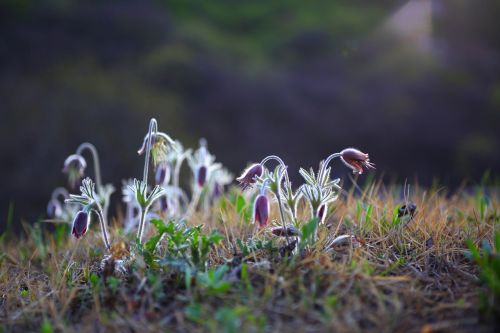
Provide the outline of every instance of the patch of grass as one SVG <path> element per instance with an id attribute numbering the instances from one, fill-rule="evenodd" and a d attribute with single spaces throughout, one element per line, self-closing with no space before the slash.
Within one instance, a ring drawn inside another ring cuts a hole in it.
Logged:
<path id="1" fill-rule="evenodd" d="M 305 205 L 300 205 L 296 216 L 302 226 L 297 253 L 292 256 L 282 251 L 287 240 L 272 235 L 269 229 L 257 230 L 245 216 L 250 199 L 234 188 L 207 211 L 195 211 L 184 225 L 155 218 L 145 235 L 143 246 L 121 232 L 122 221 L 116 219 L 109 228 L 113 254 L 120 249 L 136 257 L 127 274 L 120 274 L 101 267 L 103 248 L 98 228 L 91 228 L 86 237 L 76 240 L 61 226 L 50 232 L 42 224 L 26 227 L 24 235 L 5 237 L 1 243 L 0 270 L 0 318 L 4 332 L 32 331 L 43 332 L 90 332 L 101 326 L 102 331 L 257 332 L 286 331 L 309 332 L 383 332 L 420 331 L 458 332 L 495 331 L 494 322 L 482 313 L 483 299 L 498 298 L 498 257 L 500 238 L 497 231 L 500 223 L 498 192 L 444 194 L 438 191 L 423 189 L 412 191 L 411 198 L 417 207 L 414 216 L 398 216 L 398 210 L 404 202 L 394 194 L 399 192 L 375 182 L 363 189 L 361 193 L 345 192 L 330 208 L 331 214 L 324 225 L 317 225 Z M 356 241 L 325 246 L 342 234 L 353 235 Z M 279 225 L 278 209 L 272 207 L 270 220 L 272 225 Z"/>

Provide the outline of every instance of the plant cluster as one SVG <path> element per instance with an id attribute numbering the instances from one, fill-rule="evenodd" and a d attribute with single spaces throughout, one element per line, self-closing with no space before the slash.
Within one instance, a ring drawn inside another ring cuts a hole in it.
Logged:
<path id="1" fill-rule="evenodd" d="M 124 229 L 126 233 L 137 232 L 134 245 L 153 253 L 152 244 L 157 244 L 160 239 L 153 237 L 143 246 L 144 235 L 150 223 L 155 224 L 161 237 L 168 235 L 167 230 L 159 227 L 159 221 L 166 220 L 174 221 L 168 226 L 181 226 L 197 210 L 207 210 L 211 204 L 222 195 L 224 187 L 232 181 L 232 175 L 219 163 L 215 163 L 215 157 L 208 150 L 206 140 L 200 140 L 200 147 L 194 151 L 190 149 L 185 150 L 180 142 L 173 140 L 168 134 L 158 131 L 157 120 L 151 119 L 147 133 L 138 152 L 139 155 L 144 155 L 143 179 L 124 180 L 122 190 L 125 209 Z M 91 143 L 82 143 L 76 151 L 65 160 L 63 170 L 68 176 L 70 189 L 75 189 L 81 181 L 80 194 L 69 194 L 65 188 L 56 188 L 48 204 L 47 211 L 49 217 L 54 220 L 72 223 L 71 233 L 77 238 L 84 236 L 94 215 L 99 220 L 103 242 L 107 250 L 111 252 L 112 242 L 107 230 L 107 222 L 110 197 L 115 190 L 113 185 L 102 185 L 98 151 Z M 186 161 L 192 172 L 191 188 L 188 194 L 179 184 L 182 165 Z M 82 153 L 86 150 L 90 151 L 94 162 L 94 180 L 89 177 L 82 180 L 87 168 L 87 162 Z M 201 232 L 201 226 L 186 233 L 193 237 Z M 150 184 L 149 173 L 154 173 L 154 182 Z"/>
<path id="2" fill-rule="evenodd" d="M 269 200 L 266 195 L 267 189 L 276 200 L 279 212 L 280 224 L 272 229 L 273 235 L 286 238 L 287 246 L 291 246 L 289 238 L 299 238 L 292 241 L 300 244 L 299 229 L 303 230 L 307 237 L 311 236 L 313 243 L 317 238 L 318 225 L 324 224 L 327 217 L 329 205 L 337 199 L 341 190 L 339 178 L 332 180 L 330 176 L 331 170 L 329 164 L 333 159 L 338 158 L 356 174 L 362 174 L 365 169 L 374 169 L 374 164 L 370 162 L 368 155 L 354 148 L 347 148 L 338 153 L 332 154 L 320 162 L 318 171 L 316 173 L 312 168 L 308 171 L 302 168 L 299 172 L 305 182 L 294 191 L 288 174 L 288 170 L 283 160 L 275 155 L 266 156 L 260 163 L 250 165 L 237 180 L 245 191 L 253 185 L 260 189 L 260 193 L 255 197 L 253 212 L 253 220 L 262 228 L 268 225 L 270 213 L 270 207 Z M 309 209 L 311 222 L 307 225 L 300 221 L 297 215 L 298 208 L 301 201 L 305 201 Z M 267 164 L 274 161 L 278 164 L 273 168 L 268 168 Z"/>

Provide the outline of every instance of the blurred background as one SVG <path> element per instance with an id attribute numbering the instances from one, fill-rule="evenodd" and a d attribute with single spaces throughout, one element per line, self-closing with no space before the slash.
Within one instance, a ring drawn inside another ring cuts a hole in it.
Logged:
<path id="1" fill-rule="evenodd" d="M 300 167 L 317 166 L 320 159 L 347 146 L 353 146 L 369 153 L 377 168 L 375 176 L 387 181 L 429 184 L 436 180 L 453 189 L 465 181 L 478 183 L 487 169 L 495 177 L 500 169 L 500 2 L 496 0 L 397 0 L 252 1 L 125 0 L 0 0 L 0 219 L 3 223 L 10 203 L 14 203 L 15 219 L 34 220 L 43 216 L 52 188 L 67 184 L 61 172 L 64 159 L 83 141 L 90 141 L 99 148 L 104 181 L 121 187 L 121 178 L 141 177 L 143 160 L 136 152 L 146 132 L 149 118 L 157 117 L 160 128 L 189 147 L 197 146 L 199 137 L 205 137 L 216 157 L 237 175 L 248 163 L 272 153 L 283 157 L 294 175 Z M 345 168 L 335 167 L 338 176 L 345 175 Z"/>

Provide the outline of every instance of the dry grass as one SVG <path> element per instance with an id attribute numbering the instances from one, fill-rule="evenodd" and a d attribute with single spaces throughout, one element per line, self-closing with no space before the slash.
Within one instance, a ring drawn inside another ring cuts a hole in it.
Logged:
<path id="1" fill-rule="evenodd" d="M 223 203 L 217 203 L 209 214 L 200 212 L 189 221 L 190 226 L 203 223 L 206 234 L 216 229 L 225 239 L 211 251 L 209 263 L 212 268 L 226 263 L 229 268 L 222 280 L 230 285 L 229 290 L 217 291 L 202 285 L 193 277 L 191 287 L 186 287 L 185 276 L 171 266 L 149 269 L 139 255 L 129 275 L 116 277 L 99 268 L 103 248 L 96 225 L 91 226 L 91 232 L 78 242 L 65 234 L 58 237 L 49 225 L 42 224 L 42 233 L 27 230 L 33 236 L 20 239 L 9 238 L 3 241 L 0 274 L 0 321 L 5 332 L 53 331 L 76 332 L 97 332 L 106 331 L 129 332 L 166 331 L 193 332 L 286 332 L 489 332 L 495 330 L 494 323 L 481 315 L 478 271 L 466 255 L 466 240 L 491 242 L 494 230 L 499 225 L 498 193 L 489 193 L 489 202 L 481 204 L 482 192 L 466 194 L 463 190 L 451 196 L 443 191 L 411 189 L 409 199 L 417 205 L 417 212 L 411 220 L 407 217 L 393 224 L 394 210 L 405 201 L 396 188 L 384 188 L 377 183 L 360 190 L 348 192 L 336 202 L 325 226 L 320 227 L 318 242 L 293 258 L 283 258 L 279 251 L 285 244 L 283 239 L 277 239 L 267 230 L 257 232 L 237 211 L 234 204 L 237 191 L 233 191 Z M 257 250 L 244 257 L 237 243 L 237 239 L 245 240 L 252 237 L 266 241 L 274 238 L 273 247 Z M 115 256 L 126 254 L 129 241 L 117 227 L 112 228 Z M 354 234 L 357 241 L 325 252 L 324 245 L 334 237 L 342 234 Z M 157 256 L 164 256 L 165 248 L 162 242 Z M 303 209 L 302 219 L 307 220 L 307 210 Z M 278 217 L 274 206 L 274 220 Z"/>

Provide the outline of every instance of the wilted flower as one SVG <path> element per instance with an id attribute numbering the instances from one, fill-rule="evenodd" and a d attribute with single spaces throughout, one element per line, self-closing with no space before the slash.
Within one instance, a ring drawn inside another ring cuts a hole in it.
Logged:
<path id="1" fill-rule="evenodd" d="M 348 148 L 341 151 L 340 156 L 343 163 L 348 167 L 352 169 L 354 173 L 362 174 L 364 169 L 375 169 L 375 165 L 369 161 L 369 155 L 362 152 L 354 148 Z"/>
<path id="2" fill-rule="evenodd" d="M 73 221 L 72 232 L 73 236 L 74 236 L 78 239 L 84 235 L 87 231 L 89 222 L 90 222 L 90 216 L 88 212 L 83 211 L 79 211 L 76 215 Z"/>
<path id="3" fill-rule="evenodd" d="M 411 218 L 414 215 L 417 208 L 416 204 L 412 202 L 409 202 L 409 203 L 402 205 L 398 210 L 398 217 L 404 217 L 402 216 L 409 215 Z"/>
<path id="4" fill-rule="evenodd" d="M 263 172 L 263 167 L 262 165 L 257 163 L 250 166 L 245 170 L 241 176 L 236 179 L 240 184 L 243 190 L 247 189 L 247 188 L 252 186 L 256 181 L 258 177 L 262 176 Z"/>
<path id="5" fill-rule="evenodd" d="M 86 160 L 82 156 L 78 154 L 73 154 L 68 156 L 64 162 L 63 171 L 64 173 L 68 174 L 69 181 L 70 185 L 73 189 L 76 188 L 80 180 L 83 176 L 85 170 L 87 166 Z"/>
<path id="6" fill-rule="evenodd" d="M 47 207 L 47 214 L 49 218 L 57 218 L 61 217 L 62 213 L 62 209 L 61 205 L 59 201 L 55 199 L 51 199 L 48 204 Z"/>
<path id="7" fill-rule="evenodd" d="M 269 220 L 269 216 L 270 206 L 268 198 L 265 195 L 261 194 L 257 196 L 257 197 L 254 204 L 253 215 L 253 223 L 257 222 L 261 228 L 267 225 Z"/>
<path id="8" fill-rule="evenodd" d="M 158 185 L 162 186 L 166 184 L 170 181 L 170 166 L 166 163 L 160 163 L 157 168 L 156 170 L 155 177 L 155 181 L 156 185 Z"/>
<path id="9" fill-rule="evenodd" d="M 299 230 L 293 226 L 292 225 L 288 225 L 287 227 L 286 225 L 286 229 L 283 227 L 278 227 L 272 228 L 271 232 L 272 232 L 273 235 L 282 237 L 287 236 L 298 236 L 299 234 Z"/>

